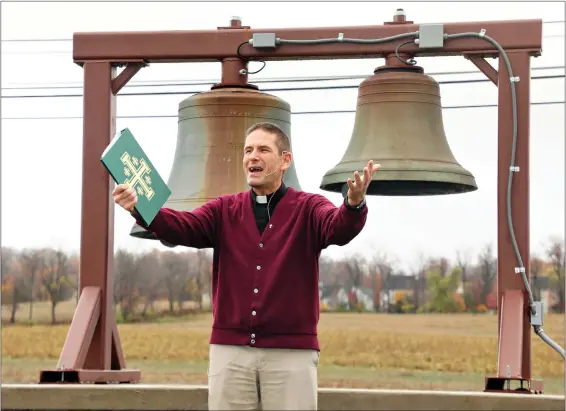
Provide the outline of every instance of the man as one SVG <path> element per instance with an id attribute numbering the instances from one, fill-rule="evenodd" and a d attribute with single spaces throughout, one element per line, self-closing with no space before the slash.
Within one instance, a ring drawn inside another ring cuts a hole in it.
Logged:
<path id="1" fill-rule="evenodd" d="M 247 130 L 243 158 L 243 166 L 251 191 L 220 196 L 189 213 L 162 208 L 148 228 L 133 210 L 137 200 L 136 191 L 119 184 L 113 192 L 115 202 L 132 214 L 138 223 L 159 238 L 173 244 L 196 248 L 214 248 L 212 283 L 213 325 L 210 341 L 209 370 L 209 410 L 257 409 L 260 402 L 264 410 L 272 409 L 317 410 L 317 368 L 319 357 L 317 326 L 319 317 L 318 263 L 321 250 L 331 245 L 345 245 L 358 235 L 365 224 L 367 213 L 365 193 L 373 174 L 380 166 L 369 161 L 362 178 L 357 171 L 347 182 L 349 189 L 343 205 L 336 207 L 322 195 L 301 192 L 283 184 L 282 177 L 292 162 L 289 139 L 277 125 L 259 122 Z"/>

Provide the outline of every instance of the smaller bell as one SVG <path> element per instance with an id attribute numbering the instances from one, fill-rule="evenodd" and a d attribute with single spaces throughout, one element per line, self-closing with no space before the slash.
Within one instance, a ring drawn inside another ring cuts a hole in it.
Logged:
<path id="1" fill-rule="evenodd" d="M 353 178 L 354 171 L 362 172 L 370 159 L 381 165 L 380 170 L 375 173 L 367 191 L 367 195 L 400 196 L 416 196 L 464 193 L 476 190 L 477 186 L 473 175 L 456 161 L 447 141 L 444 130 L 439 85 L 433 78 L 424 74 L 422 67 L 412 66 L 386 66 L 375 69 L 374 75 L 364 80 L 359 88 L 354 128 L 349 144 L 341 161 L 324 175 L 320 186 L 322 190 L 347 193 L 347 178 Z"/>

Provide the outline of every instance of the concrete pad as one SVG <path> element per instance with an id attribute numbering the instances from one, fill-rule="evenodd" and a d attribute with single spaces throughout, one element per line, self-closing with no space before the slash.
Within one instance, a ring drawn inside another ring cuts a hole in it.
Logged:
<path id="1" fill-rule="evenodd" d="M 2 384 L 2 409 L 7 411 L 40 410 L 76 411 L 83 410 L 134 410 L 139 411 L 162 410 L 172 411 L 183 410 L 207 410 L 207 387 L 190 385 L 150 385 L 140 384 L 108 385 L 73 385 Z M 435 410 L 473 410 L 544 411 L 565 410 L 565 397 L 552 395 L 504 394 L 472 392 L 397 390 L 332 389 L 320 388 L 319 393 L 319 410 L 409 410 L 414 411 Z"/>

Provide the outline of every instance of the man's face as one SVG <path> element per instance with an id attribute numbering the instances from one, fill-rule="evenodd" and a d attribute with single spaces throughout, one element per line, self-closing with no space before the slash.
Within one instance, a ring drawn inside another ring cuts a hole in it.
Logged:
<path id="1" fill-rule="evenodd" d="M 267 188 L 275 184 L 280 181 L 282 171 L 288 167 L 283 155 L 280 155 L 276 142 L 277 138 L 275 134 L 259 129 L 252 132 L 246 139 L 244 147 L 243 165 L 247 178 L 247 182 L 249 186 L 258 188 L 263 187 Z M 290 156 L 290 153 L 282 152 L 286 156 Z"/>

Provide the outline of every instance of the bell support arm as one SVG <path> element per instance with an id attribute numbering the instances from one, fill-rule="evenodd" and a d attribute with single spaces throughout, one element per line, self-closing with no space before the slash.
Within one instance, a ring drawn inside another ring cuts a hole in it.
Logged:
<path id="1" fill-rule="evenodd" d="M 377 39 L 418 31 L 420 26 L 416 24 L 397 24 L 369 26 L 305 28 L 283 28 L 254 30 L 234 28 L 229 30 L 136 32 L 75 33 L 73 39 L 73 59 L 79 64 L 92 60 L 102 60 L 120 63 L 126 59 L 141 59 L 148 62 L 194 62 L 217 61 L 227 58 L 260 58 L 264 60 L 285 60 L 343 58 L 369 58 L 384 57 L 395 52 L 397 46 L 404 40 L 370 44 L 341 43 L 313 44 L 281 44 L 274 48 L 255 48 L 250 45 L 240 47 L 241 56 L 237 54 L 238 47 L 258 33 L 274 33 L 279 38 L 287 40 L 314 40 L 324 38 L 338 38 L 341 32 L 344 37 L 363 39 Z M 479 32 L 484 30 L 507 50 L 524 50 L 536 55 L 540 54 L 542 38 L 542 20 L 520 20 L 518 21 L 497 21 L 450 23 L 443 24 L 444 31 L 447 35 L 468 32 Z M 416 45 L 406 45 L 403 50 L 407 53 L 420 56 L 437 56 L 462 55 L 464 51 L 468 54 L 497 55 L 497 49 L 481 39 L 464 38 L 452 40 L 439 49 L 421 49 Z"/>
<path id="2" fill-rule="evenodd" d="M 121 89 L 126 85 L 128 81 L 132 79 L 143 67 L 147 65 L 143 60 L 139 61 L 134 61 L 126 63 L 125 69 L 112 80 L 112 92 L 114 95 L 118 94 Z"/>
<path id="3" fill-rule="evenodd" d="M 476 55 L 470 54 L 470 55 L 464 53 L 464 57 L 472 62 L 483 74 L 497 86 L 498 84 L 498 71 L 486 61 L 484 57 Z"/>

